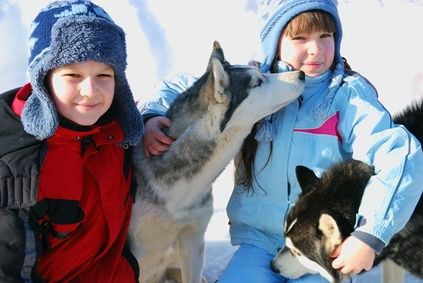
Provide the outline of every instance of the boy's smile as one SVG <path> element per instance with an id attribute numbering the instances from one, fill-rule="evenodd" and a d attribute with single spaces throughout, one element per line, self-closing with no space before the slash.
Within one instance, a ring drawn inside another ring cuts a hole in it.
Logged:
<path id="1" fill-rule="evenodd" d="M 95 124 L 100 117 L 109 109 L 112 103 L 114 95 L 115 85 L 114 71 L 111 67 L 105 64 L 93 61 L 84 61 L 86 62 L 66 65 L 53 69 L 49 74 L 48 78 L 50 91 L 58 111 L 62 116 L 80 125 L 86 126 Z"/>

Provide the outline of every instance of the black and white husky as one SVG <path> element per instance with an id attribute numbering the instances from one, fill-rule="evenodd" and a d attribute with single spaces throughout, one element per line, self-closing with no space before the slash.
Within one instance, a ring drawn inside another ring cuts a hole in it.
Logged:
<path id="1" fill-rule="evenodd" d="M 163 155 L 147 158 L 143 156 L 142 144 L 134 152 L 134 160 L 138 189 L 130 227 L 131 247 L 140 264 L 141 273 L 140 278 L 142 283 L 176 282 L 191 283 L 205 282 L 202 273 L 204 258 L 204 235 L 213 211 L 212 190 L 211 185 L 218 176 L 236 154 L 255 123 L 264 117 L 278 110 L 297 98 L 302 93 L 304 86 L 304 73 L 297 71 L 280 74 L 264 74 L 254 67 L 235 65 L 230 65 L 225 59 L 219 44 L 215 42 L 206 72 L 187 90 L 178 96 L 165 115 L 173 121 L 167 135 L 177 139 Z"/>
<path id="2" fill-rule="evenodd" d="M 332 268 L 333 254 L 335 249 L 351 234 L 356 221 L 355 216 L 358 210 L 365 187 L 369 179 L 374 173 L 373 167 L 356 160 L 340 162 L 324 173 L 321 178 L 317 177 L 312 170 L 302 166 L 296 168 L 297 177 L 302 190 L 297 202 L 286 218 L 285 229 L 286 247 L 275 256 L 271 264 L 273 270 L 286 277 L 294 279 L 309 273 L 319 273 L 330 281 L 337 283 L 350 275 L 345 275 L 339 270 Z M 397 283 L 403 282 L 403 268 L 418 277 L 423 278 L 423 197 L 421 197 L 410 220 L 404 228 L 392 238 L 390 242 L 376 258 L 374 265 L 383 262 L 383 281 Z M 410 107 L 394 118 L 395 123 L 404 125 L 422 144 L 423 140 L 423 102 Z"/>

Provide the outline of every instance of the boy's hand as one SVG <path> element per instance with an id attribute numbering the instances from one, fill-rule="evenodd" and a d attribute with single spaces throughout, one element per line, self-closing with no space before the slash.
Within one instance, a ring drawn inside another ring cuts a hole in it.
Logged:
<path id="1" fill-rule="evenodd" d="M 144 146 L 144 150 L 145 156 L 150 157 L 148 156 L 155 155 L 160 155 L 167 151 L 169 147 L 174 140 L 163 132 L 162 129 L 170 126 L 171 120 L 163 116 L 158 116 L 151 118 L 147 121 L 145 125 Z"/>
<path id="2" fill-rule="evenodd" d="M 363 269 L 367 271 L 371 269 L 373 265 L 375 257 L 375 253 L 373 249 L 369 246 L 355 237 L 350 235 L 341 245 L 340 252 L 336 259 L 332 263 L 332 267 L 336 269 L 341 269 L 341 272 L 345 274 L 351 273 L 356 274 L 360 273 Z"/>

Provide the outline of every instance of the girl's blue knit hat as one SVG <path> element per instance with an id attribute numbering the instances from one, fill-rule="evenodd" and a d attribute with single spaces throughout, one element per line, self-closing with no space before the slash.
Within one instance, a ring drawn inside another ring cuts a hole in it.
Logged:
<path id="1" fill-rule="evenodd" d="M 127 62 L 125 35 L 122 29 L 114 23 L 110 17 L 103 9 L 87 0 L 65 0 L 50 3 L 38 14 L 32 23 L 30 40 L 29 74 L 32 87 L 32 93 L 26 101 L 21 117 L 23 125 L 25 131 L 40 139 L 44 139 L 53 135 L 59 125 L 57 110 L 46 86 L 46 76 L 50 70 L 66 64 L 71 64 L 91 60 L 103 63 L 112 67 L 115 73 L 115 93 L 113 105 L 117 117 L 125 135 L 125 142 L 134 145 L 140 141 L 143 131 L 143 122 L 128 84 L 125 73 Z"/>
<path id="2" fill-rule="evenodd" d="M 336 27 L 335 38 L 335 53 L 334 62 L 335 66 L 332 79 L 327 97 L 323 100 L 321 104 L 317 106 L 314 112 L 316 118 L 325 119 L 329 113 L 329 110 L 336 92 L 341 85 L 344 74 L 344 63 L 340 53 L 340 45 L 342 37 L 342 27 L 338 13 L 336 0 L 264 0 L 260 2 L 259 11 L 262 23 L 260 34 L 260 40 L 263 53 L 263 57 L 260 69 L 264 72 L 269 71 L 275 60 L 281 34 L 289 21 L 299 14 L 311 10 L 321 10 L 329 13 L 332 17 Z M 261 129 L 258 129 L 258 135 L 260 135 Z"/>

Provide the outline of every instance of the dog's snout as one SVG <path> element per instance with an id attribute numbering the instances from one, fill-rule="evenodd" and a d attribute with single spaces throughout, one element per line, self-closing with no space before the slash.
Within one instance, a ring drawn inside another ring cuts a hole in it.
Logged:
<path id="1" fill-rule="evenodd" d="M 275 265 L 273 259 L 270 264 L 270 267 L 272 271 L 278 274 L 279 274 L 279 270 Z"/>
<path id="2" fill-rule="evenodd" d="M 299 77 L 298 75 L 299 80 L 305 80 L 305 73 L 304 72 L 300 70 L 299 73 Z"/>

